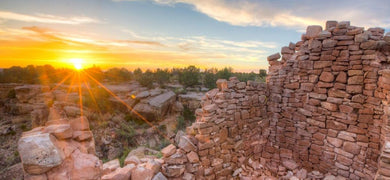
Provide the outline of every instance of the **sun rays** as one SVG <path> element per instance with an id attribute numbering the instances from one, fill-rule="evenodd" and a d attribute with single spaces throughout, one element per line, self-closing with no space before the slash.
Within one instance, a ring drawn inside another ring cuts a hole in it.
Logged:
<path id="1" fill-rule="evenodd" d="M 76 61 L 76 59 L 73 59 L 72 63 L 74 63 L 75 67 L 75 71 L 71 72 L 55 85 L 51 90 L 52 92 L 62 85 L 68 80 L 70 80 L 70 83 L 68 87 L 65 99 L 67 101 L 69 95 L 73 92 L 77 91 L 78 95 L 78 102 L 80 110 L 80 115 L 82 116 L 84 115 L 83 96 L 83 92 L 85 89 L 88 93 L 87 94 L 91 96 L 92 102 L 97 107 L 99 115 L 103 116 L 96 100 L 96 96 L 93 93 L 91 89 L 91 83 L 93 83 L 105 90 L 111 96 L 117 100 L 122 104 L 132 113 L 151 127 L 161 136 L 172 143 L 172 141 L 152 123 L 139 113 L 136 111 L 128 104 L 113 92 L 105 86 L 94 77 L 95 72 L 91 71 L 84 70 L 81 66 L 81 68 L 77 68 L 78 63 L 82 64 L 81 61 Z"/>

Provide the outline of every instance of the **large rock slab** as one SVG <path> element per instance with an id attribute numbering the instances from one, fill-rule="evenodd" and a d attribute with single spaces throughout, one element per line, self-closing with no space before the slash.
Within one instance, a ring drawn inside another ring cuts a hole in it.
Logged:
<path id="1" fill-rule="evenodd" d="M 48 171 L 52 168 L 60 165 L 63 161 L 65 157 L 63 152 L 56 146 L 56 138 L 48 133 L 43 133 L 37 132 L 35 133 L 25 133 L 20 139 L 18 143 L 18 151 L 20 155 L 23 164 L 24 170 L 30 174 L 40 174 L 44 173 Z"/>
<path id="2" fill-rule="evenodd" d="M 171 91 L 168 91 L 164 93 L 156 96 L 145 99 L 141 102 L 136 105 L 135 106 L 132 115 L 139 118 L 137 113 L 138 113 L 150 121 L 158 120 L 166 115 L 168 111 L 175 101 L 176 97 L 175 93 Z"/>
<path id="3" fill-rule="evenodd" d="M 19 86 L 14 88 L 15 91 L 15 95 L 19 102 L 26 103 L 32 98 L 38 94 L 49 90 L 49 88 L 48 86 L 34 85 L 22 85 L 24 86 Z"/>

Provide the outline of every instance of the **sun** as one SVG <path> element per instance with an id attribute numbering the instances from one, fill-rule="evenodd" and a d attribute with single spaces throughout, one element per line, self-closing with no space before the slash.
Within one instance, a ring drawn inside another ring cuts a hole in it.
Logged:
<path id="1" fill-rule="evenodd" d="M 84 68 L 83 67 L 84 60 L 79 58 L 73 58 L 69 60 L 71 61 L 69 62 L 73 63 L 74 67 L 76 70 L 80 70 Z"/>

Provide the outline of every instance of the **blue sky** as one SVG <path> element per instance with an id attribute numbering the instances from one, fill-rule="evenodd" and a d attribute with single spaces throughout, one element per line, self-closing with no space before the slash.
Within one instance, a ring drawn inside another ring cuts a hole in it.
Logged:
<path id="1" fill-rule="evenodd" d="M 6 67 L 13 65 L 24 65 L 28 62 L 54 64 L 60 61 L 65 63 L 71 58 L 82 58 L 89 64 L 94 64 L 107 67 L 118 66 L 133 69 L 137 67 L 154 69 L 161 67 L 165 68 L 180 67 L 194 64 L 202 68 L 216 67 L 221 68 L 229 66 L 238 71 L 257 71 L 261 68 L 267 68 L 266 56 L 279 51 L 281 47 L 299 40 L 307 25 L 317 24 L 324 25 L 326 20 L 350 20 L 352 25 L 366 27 L 384 27 L 387 32 L 390 27 L 390 1 L 384 1 L 374 0 L 370 1 L 354 0 L 343 1 L 293 0 L 147 0 L 30 0 L 0 0 L 0 43 L 8 44 L 0 47 L 0 53 L 6 51 L 7 56 L 0 56 L 0 60 L 5 62 L 0 65 Z M 21 55 L 29 52 L 31 61 L 27 61 Z"/>

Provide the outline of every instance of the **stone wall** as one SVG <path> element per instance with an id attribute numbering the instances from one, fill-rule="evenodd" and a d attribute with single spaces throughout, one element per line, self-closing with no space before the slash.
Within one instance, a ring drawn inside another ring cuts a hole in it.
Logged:
<path id="1" fill-rule="evenodd" d="M 177 178 L 192 179 L 195 177 L 208 179 L 231 178 L 235 170 L 247 163 L 249 159 L 254 160 L 260 158 L 263 145 L 267 140 L 269 123 L 266 117 L 266 107 L 267 97 L 265 84 L 248 81 L 248 83 L 240 82 L 235 78 L 230 78 L 230 81 L 222 80 L 218 80 L 217 83 L 218 88 L 208 92 L 202 100 L 202 108 L 196 111 L 197 118 L 195 123 L 190 127 L 187 128 L 187 135 L 179 137 L 177 148 L 171 145 L 162 150 L 165 163 L 162 167 L 163 174 L 170 178 Z"/>
<path id="2" fill-rule="evenodd" d="M 275 54 L 267 57 L 270 64 L 268 80 L 268 85 L 270 92 L 270 100 L 268 106 L 270 122 L 273 132 L 269 140 L 272 145 L 267 152 L 271 154 L 276 153 L 280 156 L 270 158 L 274 170 L 285 159 L 292 160 L 308 170 L 318 170 L 322 172 L 328 172 L 351 179 L 373 179 L 378 169 L 378 157 L 380 156 L 387 132 L 388 127 L 384 126 L 387 119 L 384 115 L 383 108 L 387 103 L 387 79 L 385 75 L 389 68 L 388 43 L 383 40 L 384 29 L 378 28 L 371 28 L 367 30 L 363 28 L 350 26 L 349 22 L 343 22 L 327 21 L 325 30 L 320 26 L 309 26 L 301 41 L 282 48 L 281 52 L 282 56 Z M 384 40 L 388 40 L 388 35 Z M 382 156 L 383 160 L 387 156 Z"/>

